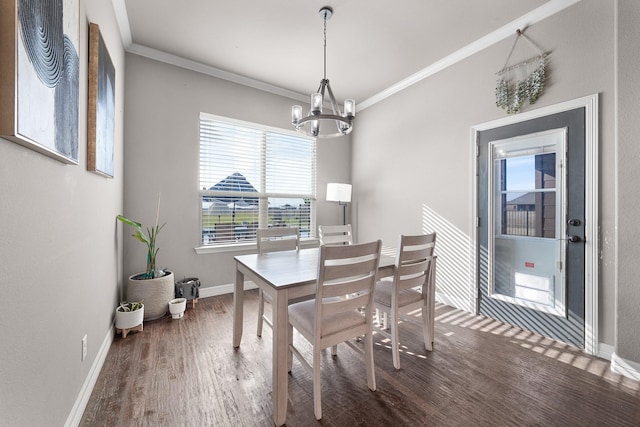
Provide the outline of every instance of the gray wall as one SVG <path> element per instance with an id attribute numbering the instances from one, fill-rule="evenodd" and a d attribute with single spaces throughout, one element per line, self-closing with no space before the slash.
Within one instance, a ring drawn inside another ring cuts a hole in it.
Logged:
<path id="1" fill-rule="evenodd" d="M 232 284 L 235 277 L 233 257 L 243 251 L 196 255 L 194 249 L 200 243 L 199 214 L 199 116 L 200 112 L 287 129 L 291 129 L 290 119 L 291 99 L 257 90 L 133 54 L 127 54 L 125 148 L 125 174 L 126 180 L 124 206 L 126 216 L 144 224 L 152 224 L 155 218 L 157 195 L 161 191 L 160 222 L 167 222 L 158 239 L 158 265 L 172 270 L 178 279 L 185 277 L 199 277 L 203 288 Z M 350 138 L 323 140 L 318 146 L 317 196 L 318 200 L 317 223 L 342 223 L 342 210 L 337 204 L 324 201 L 327 182 L 350 182 Z M 132 239 L 125 240 L 124 271 L 126 277 L 144 270 L 146 259 L 146 247 Z"/>
<path id="2" fill-rule="evenodd" d="M 104 342 L 112 336 L 113 311 L 117 303 L 121 264 L 118 247 L 121 243 L 116 237 L 115 217 L 122 209 L 123 187 L 122 148 L 124 84 L 124 53 L 111 2 L 96 0 L 80 1 L 79 19 L 80 23 L 79 165 L 67 165 L 6 140 L 0 139 L 0 247 L 0 288 L 4 294 L 0 316 L 0 426 L 60 426 L 65 424 L 95 364 L 98 353 Z M 88 21 L 99 24 L 116 71 L 115 179 L 108 179 L 86 170 L 86 123 L 88 46 Z M 88 338 L 88 357 L 81 362 L 81 339 L 86 334 Z"/>
<path id="3" fill-rule="evenodd" d="M 640 361 L 640 341 L 638 333 L 640 322 L 640 293 L 638 284 L 640 280 L 640 226 L 637 221 L 640 216 L 640 175 L 638 171 L 640 164 L 640 150 L 639 146 L 640 124 L 640 61 L 638 45 L 640 38 L 640 2 L 626 0 L 619 2 L 618 21 L 618 65 L 617 76 L 619 89 L 617 103 L 618 148 L 617 233 L 618 243 L 617 276 L 617 305 L 618 323 L 616 333 L 616 354 L 627 360 Z"/>
<path id="4" fill-rule="evenodd" d="M 361 238 L 369 239 L 381 236 L 386 246 L 396 245 L 397 234 L 435 230 L 439 232 L 438 292 L 446 301 L 465 309 L 471 309 L 475 286 L 469 274 L 473 266 L 468 265 L 469 254 L 473 255 L 474 224 L 471 217 L 473 192 L 471 126 L 504 117 L 506 113 L 494 105 L 495 72 L 502 67 L 514 40 L 509 38 L 359 113 L 359 127 L 354 131 L 352 179 L 356 195 L 353 206 L 357 215 L 354 222 Z M 575 5 L 527 29 L 526 34 L 550 54 L 550 77 L 545 92 L 534 106 L 526 106 L 525 111 L 593 94 L 600 93 L 600 150 L 599 205 L 601 240 L 599 290 L 599 341 L 614 346 L 616 342 L 616 326 L 622 328 L 616 317 L 616 270 L 634 269 L 633 265 L 617 263 L 615 243 L 617 190 L 616 186 L 615 77 L 615 1 L 583 0 Z M 638 176 L 630 171 L 624 175 L 630 194 L 637 194 Z M 630 117 L 639 113 L 637 93 L 628 102 Z M 629 158 L 637 161 L 638 147 L 629 143 Z M 630 55 L 637 53 L 637 38 L 630 38 Z M 633 323 L 621 329 L 637 330 L 638 319 L 625 318 Z M 524 43 L 518 48 L 531 56 L 535 53 Z M 639 291 L 628 289 L 634 296 L 629 300 L 638 302 Z M 640 361 L 640 352 L 626 354 L 633 360 Z M 636 217 L 639 209 L 636 205 L 628 217 Z M 636 334 L 631 340 L 636 347 L 640 341 Z M 638 228 L 629 220 L 628 227 Z M 637 13 L 632 22 L 638 24 Z M 633 198 L 625 197 L 631 205 Z M 629 134 L 638 134 L 629 128 Z"/>

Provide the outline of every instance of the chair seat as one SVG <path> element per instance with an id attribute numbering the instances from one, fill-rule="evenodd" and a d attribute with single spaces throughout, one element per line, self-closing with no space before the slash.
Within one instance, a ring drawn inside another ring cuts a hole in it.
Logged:
<path id="1" fill-rule="evenodd" d="M 381 280 L 376 283 L 374 294 L 374 299 L 375 303 L 389 307 L 391 307 L 391 300 L 394 289 L 394 285 L 392 280 Z M 405 306 L 419 301 L 423 299 L 423 296 L 421 292 L 415 289 L 408 289 L 400 292 L 399 297 L 398 306 Z"/>
<path id="2" fill-rule="evenodd" d="M 313 332 L 314 328 L 315 306 L 315 300 L 310 300 L 293 304 L 288 307 L 290 321 L 304 336 L 310 336 Z M 354 310 L 350 312 L 341 313 L 331 316 L 327 316 L 322 320 L 321 329 L 323 337 L 347 329 L 351 329 L 360 325 L 365 325 L 366 321 L 365 317 L 360 313 Z M 335 301 L 340 301 L 340 298 L 325 298 L 324 302 Z"/>

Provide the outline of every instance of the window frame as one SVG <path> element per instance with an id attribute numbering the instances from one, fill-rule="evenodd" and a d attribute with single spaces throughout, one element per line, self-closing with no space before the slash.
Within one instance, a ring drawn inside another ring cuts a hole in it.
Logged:
<path id="1" fill-rule="evenodd" d="M 257 149 L 261 151 L 260 160 L 261 187 L 254 196 L 259 199 L 259 208 L 258 215 L 260 227 L 266 226 L 268 219 L 268 200 L 274 198 L 284 198 L 309 199 L 310 203 L 309 220 L 309 237 L 301 239 L 301 246 L 312 246 L 317 244 L 316 229 L 317 175 L 317 139 L 305 136 L 290 130 L 214 115 L 200 111 L 198 123 L 198 167 L 199 175 L 198 202 L 199 220 L 197 240 L 198 245 L 193 249 L 199 254 L 249 250 L 257 247 L 255 238 L 244 241 L 228 242 L 213 244 L 203 244 L 203 221 L 202 196 L 220 195 L 219 191 L 203 189 L 200 182 L 202 146 L 201 129 L 203 120 L 207 120 L 220 123 L 221 125 L 242 127 L 262 133 L 261 146 Z M 305 195 L 283 192 L 270 192 L 266 191 L 267 184 L 265 171 L 269 160 L 266 147 L 268 133 L 307 140 L 312 144 L 311 177 L 311 193 Z M 231 192 L 228 196 L 234 196 Z"/>

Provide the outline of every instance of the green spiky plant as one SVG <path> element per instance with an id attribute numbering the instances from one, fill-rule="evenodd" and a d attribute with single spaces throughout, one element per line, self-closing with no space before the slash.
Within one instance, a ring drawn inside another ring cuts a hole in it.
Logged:
<path id="1" fill-rule="evenodd" d="M 138 302 L 130 302 L 124 301 L 119 304 L 118 311 L 123 312 L 131 312 L 136 311 L 142 308 L 142 304 L 143 302 L 142 300 Z"/>
<path id="2" fill-rule="evenodd" d="M 121 215 L 117 215 L 117 219 L 126 224 L 134 228 L 133 237 L 139 241 L 146 244 L 148 249 L 147 256 L 147 265 L 146 272 L 142 275 L 141 279 L 150 279 L 164 276 L 164 271 L 156 269 L 156 257 L 159 249 L 156 245 L 157 233 L 167 224 L 165 223 L 160 226 L 158 224 L 160 201 L 160 195 L 159 193 L 155 225 L 151 228 L 147 227 L 147 235 L 144 234 L 141 223 L 129 219 Z"/>

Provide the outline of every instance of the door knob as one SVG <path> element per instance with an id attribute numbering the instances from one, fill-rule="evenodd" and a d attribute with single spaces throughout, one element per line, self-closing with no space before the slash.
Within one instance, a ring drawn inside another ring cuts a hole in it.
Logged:
<path id="1" fill-rule="evenodd" d="M 579 219 L 573 218 L 568 220 L 568 225 L 573 226 L 577 226 L 581 225 L 581 221 Z"/>
<path id="2" fill-rule="evenodd" d="M 581 242 L 582 240 L 579 236 L 573 235 L 569 235 L 571 236 L 567 236 L 567 240 L 570 242 L 575 243 Z"/>

